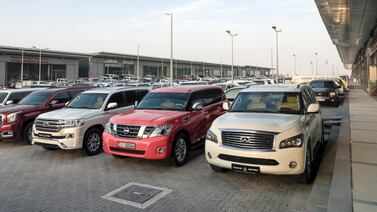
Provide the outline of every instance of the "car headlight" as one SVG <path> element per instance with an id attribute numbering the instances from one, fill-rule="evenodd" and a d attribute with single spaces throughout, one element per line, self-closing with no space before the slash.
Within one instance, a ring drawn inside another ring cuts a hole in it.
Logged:
<path id="1" fill-rule="evenodd" d="M 66 120 L 61 122 L 67 127 L 79 127 L 84 125 L 85 121 L 86 120 L 79 119 L 77 120 Z"/>
<path id="2" fill-rule="evenodd" d="M 216 135 L 210 130 L 208 130 L 206 136 L 206 140 L 212 141 L 213 142 L 218 143 L 218 140 Z"/>
<path id="3" fill-rule="evenodd" d="M 105 132 L 109 134 L 114 135 L 116 132 L 116 128 L 117 128 L 116 124 L 108 122 L 105 126 Z"/>
<path id="4" fill-rule="evenodd" d="M 152 137 L 165 136 L 169 134 L 173 126 L 172 124 L 167 124 L 169 125 L 156 126 L 152 133 L 151 133 L 149 137 Z"/>
<path id="5" fill-rule="evenodd" d="M 17 113 L 12 113 L 6 116 L 8 117 L 5 119 L 7 119 L 7 123 L 14 123 L 16 120 Z"/>
<path id="6" fill-rule="evenodd" d="M 299 134 L 299 135 L 292 137 L 291 137 L 280 142 L 279 148 L 282 149 L 287 148 L 298 147 L 302 147 L 304 141 L 304 137 L 303 134 Z"/>
<path id="7" fill-rule="evenodd" d="M 336 96 L 336 92 L 331 92 L 329 93 L 330 97 L 332 97 Z"/>

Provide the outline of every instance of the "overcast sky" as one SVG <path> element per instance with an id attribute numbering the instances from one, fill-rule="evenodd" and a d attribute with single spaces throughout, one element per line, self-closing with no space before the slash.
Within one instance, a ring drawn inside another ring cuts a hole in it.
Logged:
<path id="1" fill-rule="evenodd" d="M 283 31 L 279 35 L 279 50 L 280 70 L 284 73 L 294 73 L 294 63 L 293 54 L 297 54 L 297 70 L 304 74 L 311 74 L 311 61 L 313 61 L 315 71 L 315 52 L 318 51 L 318 62 L 320 70 L 325 71 L 328 59 L 328 72 L 332 72 L 332 66 L 342 74 L 344 69 L 335 47 L 332 43 L 313 0 L 155 0 L 63 0 L 22 0 L 0 0 L 1 9 L 0 16 L 1 24 L 0 45 L 27 47 L 35 46 L 57 50 L 71 51 L 88 53 L 102 51 L 132 54 L 137 54 L 137 44 L 141 44 L 140 55 L 163 57 L 170 57 L 170 17 L 163 15 L 164 11 L 170 11 L 174 13 L 174 58 L 219 63 L 222 57 L 223 63 L 231 63 L 231 48 L 230 37 L 224 31 L 228 29 L 240 35 L 235 38 L 235 64 L 271 67 L 271 56 L 270 49 L 273 49 L 274 67 L 276 63 L 275 42 L 275 33 L 270 26 L 275 25 Z"/>

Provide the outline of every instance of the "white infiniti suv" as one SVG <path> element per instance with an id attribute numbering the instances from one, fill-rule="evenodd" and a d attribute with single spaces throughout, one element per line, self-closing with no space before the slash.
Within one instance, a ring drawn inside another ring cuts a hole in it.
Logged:
<path id="1" fill-rule="evenodd" d="M 271 85 L 254 86 L 243 90 L 237 96 L 230 109 L 228 104 L 224 103 L 224 109 L 229 109 L 229 112 L 217 118 L 213 123 L 207 134 L 205 145 L 206 160 L 210 163 L 212 169 L 217 172 L 223 172 L 229 169 L 245 172 L 252 172 L 283 175 L 295 175 L 302 174 L 306 183 L 311 183 L 314 177 L 313 166 L 313 161 L 317 156 L 319 151 L 324 147 L 323 126 L 323 122 L 320 111 L 319 105 L 316 101 L 314 93 L 310 87 L 302 84 L 296 85 L 290 85 L 277 84 Z"/>

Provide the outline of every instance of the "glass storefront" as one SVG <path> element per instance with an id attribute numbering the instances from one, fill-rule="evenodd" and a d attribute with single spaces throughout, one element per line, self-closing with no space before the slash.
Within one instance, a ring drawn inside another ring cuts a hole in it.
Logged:
<path id="1" fill-rule="evenodd" d="M 65 78 L 66 76 L 66 65 L 50 64 L 42 64 L 41 67 L 41 80 L 43 81 L 47 81 L 51 80 L 54 81 L 58 78 Z M 13 82 L 20 81 L 21 79 L 21 63 L 14 63 L 8 62 L 7 65 L 6 72 L 6 76 L 7 82 Z M 23 80 L 39 81 L 39 64 L 25 63 L 23 66 Z"/>
<path id="2" fill-rule="evenodd" d="M 110 63 L 106 63 L 104 64 L 105 68 L 105 74 L 116 74 L 120 76 L 124 75 L 125 74 L 130 74 L 134 75 L 134 65 L 132 64 L 122 64 Z"/>

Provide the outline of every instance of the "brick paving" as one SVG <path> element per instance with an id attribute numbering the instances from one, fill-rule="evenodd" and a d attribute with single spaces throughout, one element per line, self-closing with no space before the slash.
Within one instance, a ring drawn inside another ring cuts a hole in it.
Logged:
<path id="1" fill-rule="evenodd" d="M 303 185 L 296 176 L 254 175 L 233 172 L 221 173 L 213 173 L 207 163 L 201 149 L 194 151 L 188 164 L 179 168 L 173 167 L 169 161 L 151 161 L 129 158 L 119 159 L 103 154 L 91 157 L 85 157 L 78 151 L 46 151 L 37 146 L 30 146 L 18 143 L 0 141 L 0 211 L 141 211 L 141 209 L 112 202 L 100 197 L 130 182 L 135 182 L 169 189 L 173 191 L 143 211 L 281 211 L 290 210 L 288 203 L 297 190 L 304 187 L 310 192 L 307 185 Z"/>

